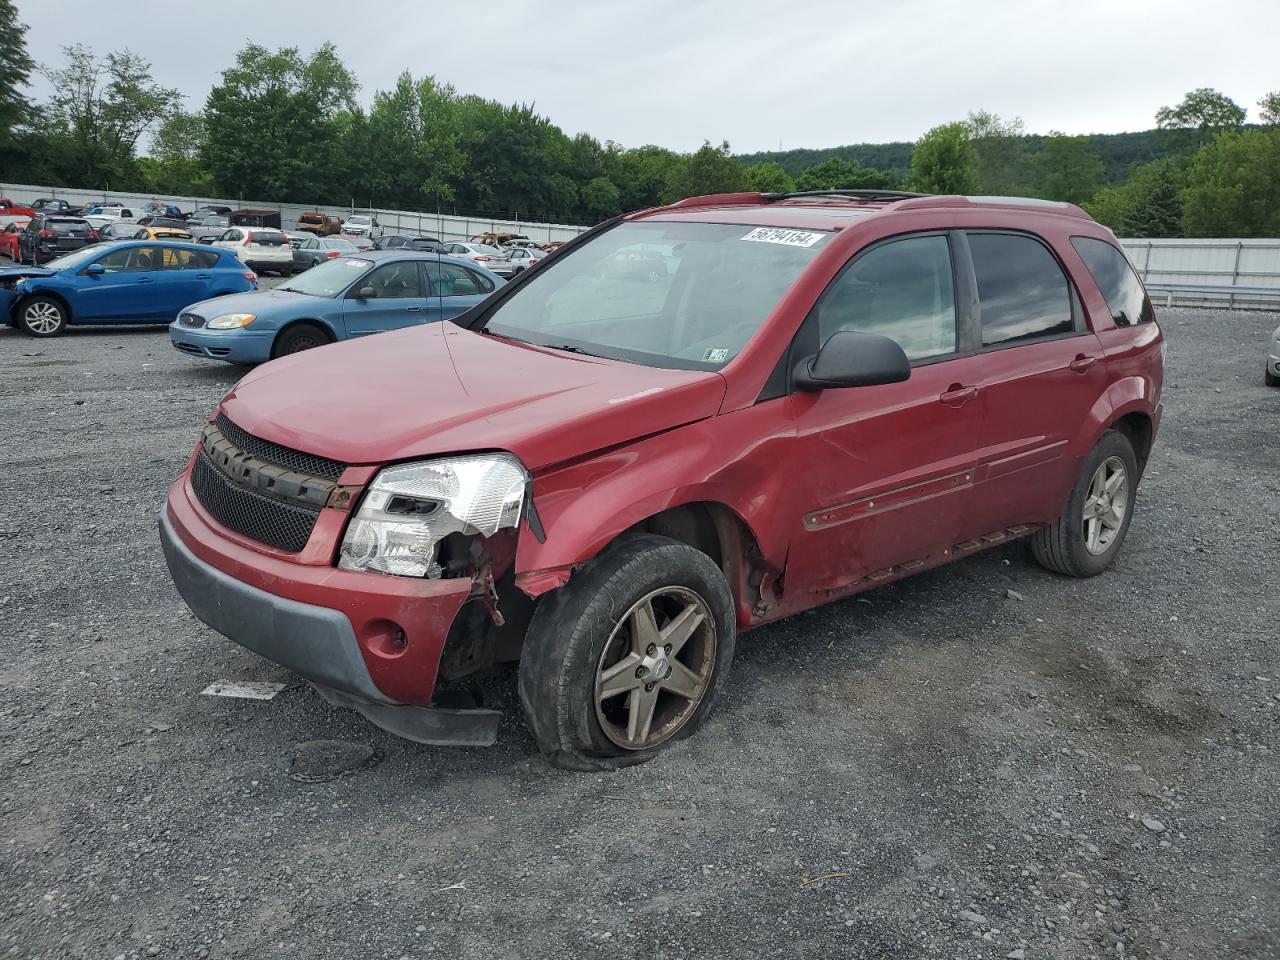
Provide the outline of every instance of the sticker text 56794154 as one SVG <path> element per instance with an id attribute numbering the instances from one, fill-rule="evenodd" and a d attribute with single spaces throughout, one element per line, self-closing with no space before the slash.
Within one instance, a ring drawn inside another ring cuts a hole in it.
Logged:
<path id="1" fill-rule="evenodd" d="M 778 228 L 758 227 L 740 239 L 747 241 L 762 242 L 801 247 L 811 247 L 826 237 L 826 233 L 802 231 Z"/>

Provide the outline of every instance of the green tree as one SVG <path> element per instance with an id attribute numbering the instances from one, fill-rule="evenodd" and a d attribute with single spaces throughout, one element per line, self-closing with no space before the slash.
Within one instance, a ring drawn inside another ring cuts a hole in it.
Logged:
<path id="1" fill-rule="evenodd" d="M 1181 236 L 1182 207 L 1181 192 L 1185 188 L 1187 161 L 1182 157 L 1165 157 L 1134 168 L 1128 180 L 1122 184 L 1103 188 L 1085 206 L 1095 219 L 1109 227 L 1122 237 L 1147 238 L 1169 238 Z"/>
<path id="2" fill-rule="evenodd" d="M 686 197 L 743 191 L 748 187 L 745 171 L 732 154 L 730 146 L 727 141 L 716 147 L 707 142 L 688 158 L 687 164 L 681 169 L 675 170 L 668 185 L 668 199 L 672 201 Z"/>
<path id="3" fill-rule="evenodd" d="M 796 187 L 795 181 L 778 164 L 770 162 L 763 162 L 750 165 L 745 168 L 745 174 L 748 186 L 751 190 L 766 193 L 785 193 L 794 191 Z"/>
<path id="4" fill-rule="evenodd" d="M 996 114 L 981 110 L 970 113 L 966 122 L 977 157 L 977 191 L 986 195 L 1018 196 L 1029 190 L 1024 124 L 1020 118 L 1005 120 Z"/>
<path id="5" fill-rule="evenodd" d="M 932 127 L 916 144 L 911 159 L 911 184 L 913 189 L 926 193 L 941 194 L 973 194 L 978 186 L 977 166 L 977 153 L 970 139 L 968 124 L 961 122 Z"/>
<path id="6" fill-rule="evenodd" d="M 833 157 L 803 171 L 796 179 L 796 189 L 800 191 L 842 189 L 893 189 L 897 187 L 896 179 L 889 173 L 863 166 L 857 163 Z"/>
<path id="7" fill-rule="evenodd" d="M 160 125 L 151 142 L 147 157 L 139 158 L 138 165 L 146 188 L 149 192 L 174 195 L 207 194 L 212 189 L 212 178 L 201 162 L 200 157 L 204 142 L 204 116 L 179 110 L 168 116 Z"/>
<path id="8" fill-rule="evenodd" d="M 1103 166 L 1086 137 L 1075 137 L 1054 133 L 1047 139 L 1041 152 L 1033 159 L 1035 195 L 1047 199 L 1082 204 L 1094 196 L 1101 181 Z"/>
<path id="9" fill-rule="evenodd" d="M 621 210 L 632 211 L 656 206 L 663 202 L 669 184 L 679 177 L 681 170 L 687 165 L 687 159 L 674 151 L 652 145 L 622 151 L 617 158 L 616 182 L 619 188 Z"/>
<path id="10" fill-rule="evenodd" d="M 1280 89 L 1266 94 L 1258 100 L 1259 118 L 1261 123 L 1269 126 L 1280 125 Z"/>
<path id="11" fill-rule="evenodd" d="M 25 40 L 26 26 L 18 21 L 18 13 L 13 0 L 0 0 L 0 36 L 6 39 L 0 47 L 0 151 L 13 146 L 14 132 L 30 117 L 30 104 L 24 92 L 34 65 L 28 53 Z"/>
<path id="12" fill-rule="evenodd" d="M 589 217 L 597 221 L 606 219 L 620 213 L 620 195 L 617 186 L 608 178 L 601 176 L 590 180 L 581 190 L 581 201 Z"/>
<path id="13" fill-rule="evenodd" d="M 1198 152 L 1189 164 L 1186 187 L 1182 192 L 1184 236 L 1192 237 L 1270 237 L 1280 235 L 1280 131 L 1268 129 L 1221 133 Z"/>
<path id="14" fill-rule="evenodd" d="M 100 61 L 89 48 L 79 44 L 62 49 L 68 62 L 62 68 L 40 67 L 54 92 L 42 115 L 63 177 L 86 187 L 127 186 L 136 175 L 135 154 L 140 139 L 179 107 L 182 99 L 179 91 L 161 86 L 152 78 L 148 62 L 129 51 L 113 52 Z"/>
<path id="15" fill-rule="evenodd" d="M 235 65 L 222 73 L 222 81 L 210 91 L 205 110 L 206 137 L 201 158 L 225 194 L 286 201 L 312 201 L 330 189 L 339 190 L 346 184 L 334 184 L 339 113 L 353 109 L 357 83 L 328 43 L 306 58 L 295 48 L 283 48 L 274 52 L 252 42 L 237 53 Z"/>
<path id="16" fill-rule="evenodd" d="M 1246 111 L 1225 95 L 1211 88 L 1197 88 L 1187 94 L 1178 105 L 1171 107 L 1161 107 L 1155 115 L 1158 128 L 1180 131 L 1176 145 L 1184 149 L 1190 149 L 1206 143 L 1217 133 L 1230 130 L 1237 130 L 1245 123 Z"/>

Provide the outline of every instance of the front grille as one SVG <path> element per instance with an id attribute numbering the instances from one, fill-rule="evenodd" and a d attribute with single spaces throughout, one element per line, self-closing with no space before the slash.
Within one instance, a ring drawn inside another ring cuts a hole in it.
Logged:
<path id="1" fill-rule="evenodd" d="M 192 487 L 201 504 L 218 523 L 227 528 L 262 543 L 293 553 L 301 551 L 306 544 L 319 516 L 319 511 L 265 496 L 236 485 L 218 469 L 208 454 L 201 450 L 194 463 L 191 476 Z"/>
<path id="2" fill-rule="evenodd" d="M 344 463 L 294 450 L 250 435 L 230 421 L 225 414 L 219 414 L 215 421 L 215 425 L 225 438 L 241 451 L 265 462 L 299 473 L 336 482 L 346 468 Z"/>
<path id="3" fill-rule="evenodd" d="M 202 350 L 198 346 L 178 341 L 173 341 L 174 345 L 178 350 L 191 355 L 200 356 L 204 355 Z"/>
<path id="4" fill-rule="evenodd" d="M 187 312 L 179 314 L 179 321 L 181 325 L 194 328 L 203 327 L 205 323 L 205 319 L 197 315 Z"/>

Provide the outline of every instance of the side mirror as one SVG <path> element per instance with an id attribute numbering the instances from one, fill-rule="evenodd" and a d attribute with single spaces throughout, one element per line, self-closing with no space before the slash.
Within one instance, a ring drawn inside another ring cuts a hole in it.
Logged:
<path id="1" fill-rule="evenodd" d="M 369 286 L 366 286 L 359 289 L 356 297 L 361 300 L 376 299 L 377 295 L 375 289 Z"/>
<path id="2" fill-rule="evenodd" d="M 99 262 L 95 262 L 88 265 L 85 269 L 85 274 L 89 276 L 99 276 L 105 274 L 105 267 Z"/>
<path id="3" fill-rule="evenodd" d="M 898 343 L 882 335 L 839 330 L 830 337 L 815 356 L 804 359 L 798 365 L 794 374 L 795 385 L 801 390 L 814 391 L 833 388 L 867 386 L 908 381 L 911 372 L 909 360 Z"/>

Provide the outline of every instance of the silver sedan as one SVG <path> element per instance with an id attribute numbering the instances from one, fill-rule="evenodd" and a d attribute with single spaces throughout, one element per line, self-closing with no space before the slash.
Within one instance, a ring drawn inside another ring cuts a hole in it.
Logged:
<path id="1" fill-rule="evenodd" d="M 1268 386 L 1280 386 L 1280 328 L 1276 328 L 1268 345 L 1266 356 L 1265 381 Z"/>

